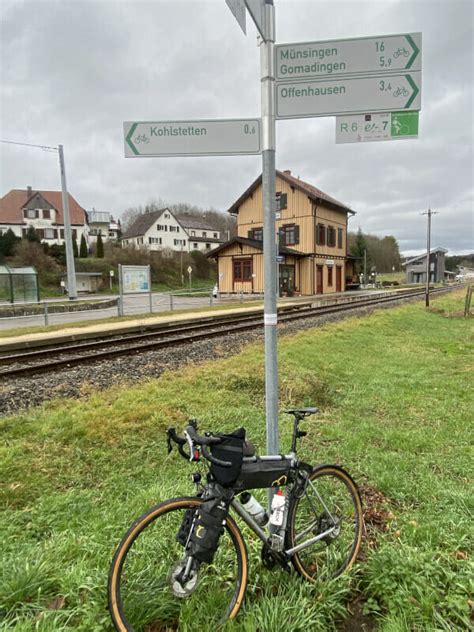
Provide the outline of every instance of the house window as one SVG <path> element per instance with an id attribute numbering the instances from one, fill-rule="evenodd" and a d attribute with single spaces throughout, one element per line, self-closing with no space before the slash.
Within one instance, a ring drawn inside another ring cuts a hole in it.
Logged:
<path id="1" fill-rule="evenodd" d="M 215 239 L 218 239 L 218 233 L 214 233 L 213 236 Z"/>
<path id="2" fill-rule="evenodd" d="M 47 228 L 45 229 L 44 230 L 44 238 L 47 239 L 56 239 L 56 231 L 53 229 Z"/>
<path id="3" fill-rule="evenodd" d="M 43 214 L 43 219 L 51 219 L 51 213 L 50 209 L 43 209 L 42 216 Z"/>
<path id="4" fill-rule="evenodd" d="M 198 244 L 197 243 L 193 243 L 193 247 L 194 249 L 198 249 Z"/>
<path id="5" fill-rule="evenodd" d="M 171 218 L 170 217 L 170 215 L 166 213 L 165 215 L 164 213 L 164 218 L 167 219 Z"/>
<path id="6" fill-rule="evenodd" d="M 327 230 L 327 243 L 328 247 L 335 247 L 336 245 L 336 231 L 334 227 L 330 226 L 329 226 Z"/>
<path id="7" fill-rule="evenodd" d="M 249 230 L 248 234 L 248 238 L 251 239 L 259 241 L 263 241 L 263 228 L 257 228 Z"/>
<path id="8" fill-rule="evenodd" d="M 195 231 L 191 231 L 191 236 L 196 236 L 196 232 Z"/>
<path id="9" fill-rule="evenodd" d="M 316 231 L 316 243 L 319 245 L 325 245 L 326 241 L 326 226 L 323 224 L 317 224 Z"/>
<path id="10" fill-rule="evenodd" d="M 291 225 L 286 225 L 281 227 L 280 232 L 281 240 L 284 245 L 295 245 L 299 243 L 299 226 L 294 224 L 289 224 Z"/>
<path id="11" fill-rule="evenodd" d="M 329 266 L 328 267 L 328 286 L 331 287 L 333 286 L 333 267 Z"/>
<path id="12" fill-rule="evenodd" d="M 251 259 L 237 259 L 233 261 L 233 270 L 234 282 L 239 282 L 250 281 L 252 280 L 253 260 Z"/>
<path id="13" fill-rule="evenodd" d="M 287 208 L 287 193 L 277 192 L 276 195 L 276 211 L 279 211 Z"/>
<path id="14" fill-rule="evenodd" d="M 149 244 L 161 244 L 161 238 L 159 238 L 149 237 Z"/>
<path id="15" fill-rule="evenodd" d="M 38 211 L 34 209 L 25 209 L 24 212 L 24 218 L 27 219 L 34 219 L 38 218 Z"/>
<path id="16" fill-rule="evenodd" d="M 77 229 L 73 229 L 71 230 L 72 234 L 72 239 L 77 239 Z"/>
<path id="17" fill-rule="evenodd" d="M 342 228 L 338 228 L 337 231 L 337 247 L 340 249 L 344 248 L 343 247 L 343 230 Z"/>
<path id="18" fill-rule="evenodd" d="M 211 247 L 210 243 L 206 243 L 205 246 L 205 247 L 208 251 Z"/>
<path id="19" fill-rule="evenodd" d="M 175 226 L 171 226 L 169 227 L 170 231 L 171 232 L 176 232 L 176 228 Z"/>
<path id="20" fill-rule="evenodd" d="M 206 238 L 207 237 L 207 233 L 203 231 L 202 233 L 202 237 Z"/>

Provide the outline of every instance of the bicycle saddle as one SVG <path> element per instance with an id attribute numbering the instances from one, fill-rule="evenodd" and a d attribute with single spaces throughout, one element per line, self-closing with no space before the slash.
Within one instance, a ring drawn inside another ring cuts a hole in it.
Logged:
<path id="1" fill-rule="evenodd" d="M 302 418 L 316 413 L 320 410 L 316 407 L 307 407 L 305 408 L 295 408 L 284 410 L 283 412 L 287 414 L 291 414 L 295 416 L 296 417 Z"/>

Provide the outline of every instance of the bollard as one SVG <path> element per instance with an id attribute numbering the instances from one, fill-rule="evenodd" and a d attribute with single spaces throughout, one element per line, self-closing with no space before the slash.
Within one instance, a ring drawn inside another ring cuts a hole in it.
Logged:
<path id="1" fill-rule="evenodd" d="M 48 311 L 48 305 L 46 301 L 45 300 L 44 307 L 44 312 L 45 326 L 48 326 L 49 324 Z"/>
<path id="2" fill-rule="evenodd" d="M 170 300 L 170 311 L 173 311 L 173 296 L 171 292 L 169 296 Z"/>
<path id="3" fill-rule="evenodd" d="M 118 317 L 123 316 L 123 309 L 122 298 L 120 295 L 117 300 Z"/>

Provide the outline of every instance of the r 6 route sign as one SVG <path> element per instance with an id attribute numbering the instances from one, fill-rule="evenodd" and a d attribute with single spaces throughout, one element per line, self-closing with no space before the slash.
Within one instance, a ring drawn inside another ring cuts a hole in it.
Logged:
<path id="1" fill-rule="evenodd" d="M 124 122 L 124 134 L 125 156 L 132 157 L 197 156 L 230 155 L 261 154 L 261 144 L 260 119 L 245 119 L 239 120 L 226 119 L 222 120 L 176 121 L 164 121 L 158 122 L 148 121 Z"/>

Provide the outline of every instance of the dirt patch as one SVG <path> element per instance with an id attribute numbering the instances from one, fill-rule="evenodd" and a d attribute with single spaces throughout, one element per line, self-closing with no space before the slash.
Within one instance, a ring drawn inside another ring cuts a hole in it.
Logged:
<path id="1" fill-rule="evenodd" d="M 337 632 L 374 632 L 377 628 L 377 624 L 373 619 L 363 613 L 363 606 L 364 602 L 358 595 L 347 605 L 348 615 L 345 619 L 336 626 Z"/>
<path id="2" fill-rule="evenodd" d="M 396 518 L 391 510 L 392 501 L 381 492 L 372 486 L 367 485 L 359 487 L 363 506 L 365 530 L 365 543 L 370 548 L 376 548 L 378 534 L 386 532 L 393 521 Z M 359 557 L 363 557 L 363 552 Z"/>

